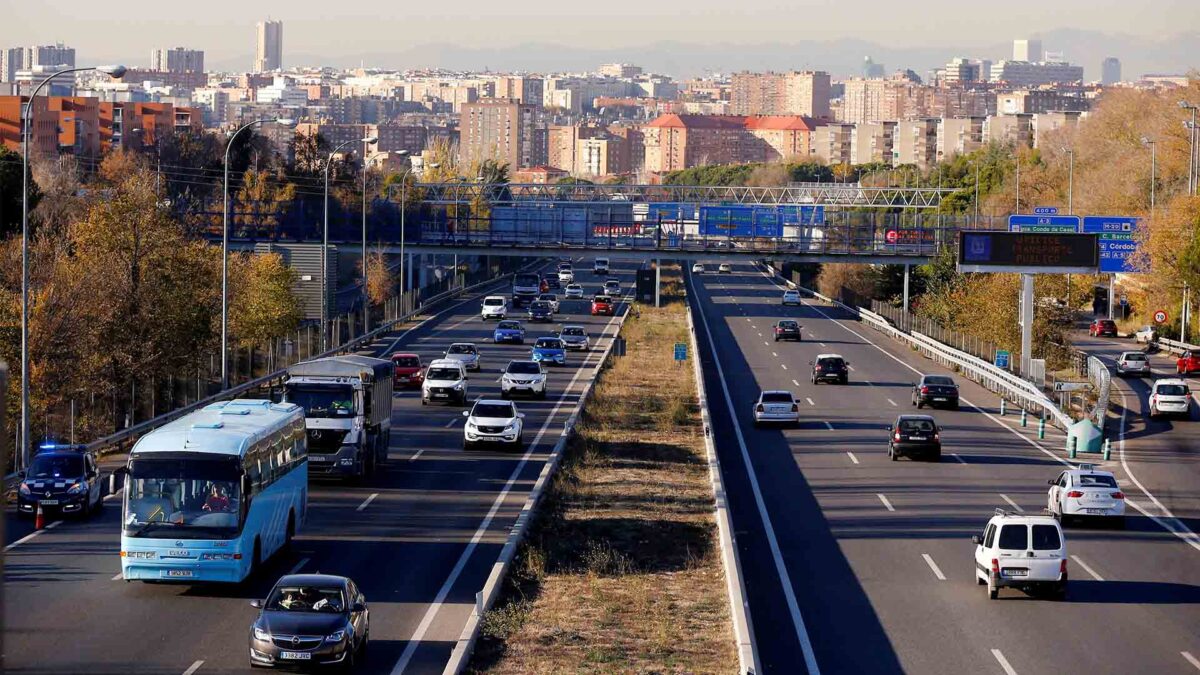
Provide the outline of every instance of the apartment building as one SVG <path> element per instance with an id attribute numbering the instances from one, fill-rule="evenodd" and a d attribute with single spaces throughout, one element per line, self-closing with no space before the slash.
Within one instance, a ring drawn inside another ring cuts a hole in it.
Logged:
<path id="1" fill-rule="evenodd" d="M 665 114 L 643 127 L 644 170 L 653 173 L 668 172 L 706 164 L 765 162 L 797 158 L 804 159 L 812 155 L 814 129 L 819 128 L 820 122 L 803 116 L 719 116 L 676 114 Z"/>
<path id="2" fill-rule="evenodd" d="M 913 165 L 925 169 L 935 164 L 938 159 L 938 134 L 939 120 L 934 118 L 919 120 L 902 120 L 897 122 L 893 139 L 892 163 L 896 165 Z"/>
<path id="3" fill-rule="evenodd" d="M 892 164 L 894 157 L 894 143 L 897 121 L 873 121 L 854 125 L 851 135 L 850 148 L 850 164 L 882 163 Z"/>
<path id="4" fill-rule="evenodd" d="M 576 164 L 579 141 L 589 139 L 600 135 L 604 128 L 597 124 L 584 124 L 558 125 L 549 126 L 547 136 L 547 165 L 570 172 L 574 171 Z"/>
<path id="5" fill-rule="evenodd" d="M 598 75 L 614 78 L 634 78 L 643 74 L 643 70 L 641 67 L 629 64 L 618 63 L 602 64 L 596 71 Z"/>
<path id="6" fill-rule="evenodd" d="M 851 150 L 855 124 L 833 122 L 817 127 L 812 133 L 812 158 L 830 165 L 851 163 L 852 159 Z"/>
<path id="7" fill-rule="evenodd" d="M 1048 84 L 1065 83 L 1081 83 L 1083 79 L 1083 67 L 1066 63 L 1049 62 L 1007 61 L 1002 60 L 992 65 L 989 78 L 990 82 L 1002 82 L 1015 87 L 1030 87 Z"/>
<path id="8" fill-rule="evenodd" d="M 1089 100 L 1080 95 L 1066 92 L 1051 88 L 1041 88 L 1037 89 L 1023 89 L 1005 93 L 997 93 L 995 110 L 997 114 L 1008 115 L 1027 113 L 1033 114 L 1054 111 L 1086 111 L 1090 104 Z"/>
<path id="9" fill-rule="evenodd" d="M 544 93 L 544 81 L 540 77 L 520 76 L 500 76 L 495 79 L 491 97 L 513 99 L 521 103 L 542 106 Z"/>
<path id="10" fill-rule="evenodd" d="M 412 155 L 419 155 L 427 146 L 428 134 L 425 127 L 414 125 L 388 124 L 346 124 L 324 123 L 301 123 L 296 126 L 296 134 L 308 135 L 317 134 L 332 148 L 347 142 L 349 151 L 362 152 L 360 139 L 371 136 L 377 137 L 379 141 L 371 146 L 370 151 L 376 153 L 394 153 L 407 152 Z"/>
<path id="11" fill-rule="evenodd" d="M 1034 115 L 1033 125 L 1034 129 L 1033 147 L 1038 148 L 1043 147 L 1049 134 L 1057 129 L 1068 128 L 1075 129 L 1086 113 L 1077 111 L 1058 111 L 1041 113 Z"/>
<path id="12" fill-rule="evenodd" d="M 577 176 L 603 177 L 625 173 L 629 171 L 627 140 L 605 132 L 597 136 L 578 140 L 575 155 L 575 164 L 571 172 Z"/>
<path id="13" fill-rule="evenodd" d="M 956 155 L 967 154 L 976 150 L 984 145 L 984 129 L 986 121 L 986 116 L 970 116 L 966 117 L 941 118 L 938 125 L 936 147 L 937 156 L 939 160 L 947 160 Z"/>
<path id="14" fill-rule="evenodd" d="M 200 50 L 186 49 L 181 47 L 161 48 L 152 50 L 149 69 L 153 71 L 176 73 L 204 73 L 204 52 Z"/>
<path id="15" fill-rule="evenodd" d="M 751 136 L 764 142 L 768 148 L 763 148 L 764 156 L 760 161 L 795 160 L 805 160 L 811 157 L 814 148 L 813 133 L 820 125 L 811 118 L 797 115 L 789 116 L 763 116 L 747 118 L 745 127 Z"/>
<path id="16" fill-rule="evenodd" d="M 730 99 L 732 112 L 736 115 L 802 115 L 815 118 L 829 119 L 830 115 L 831 80 L 828 73 L 820 71 L 792 72 L 783 73 L 768 72 L 764 73 L 743 72 L 734 74 L 731 79 Z"/>
<path id="17" fill-rule="evenodd" d="M 202 128 L 201 111 L 188 107 L 177 107 L 170 103 L 136 102 L 106 102 L 93 97 L 39 97 L 34 100 L 32 108 L 33 127 L 30 140 L 32 152 L 42 155 L 69 153 L 91 156 L 133 143 L 142 146 L 152 146 L 165 136 L 186 131 L 199 132 Z M 5 146 L 18 152 L 21 148 L 20 109 L 26 97 L 0 96 L 0 138 Z"/>
<path id="18" fill-rule="evenodd" d="M 1011 144 L 1032 147 L 1034 139 L 1033 126 L 1034 114 L 1021 113 L 1012 115 L 998 115 L 990 117 L 985 120 L 983 134 L 985 142 L 994 142 L 1002 144 Z"/>
<path id="19" fill-rule="evenodd" d="M 463 104 L 459 118 L 460 140 L 460 157 L 466 161 L 490 159 L 508 163 L 512 169 L 545 164 L 547 159 L 547 132 L 541 108 L 535 105 L 520 103 L 511 99 L 484 99 L 475 102 Z"/>

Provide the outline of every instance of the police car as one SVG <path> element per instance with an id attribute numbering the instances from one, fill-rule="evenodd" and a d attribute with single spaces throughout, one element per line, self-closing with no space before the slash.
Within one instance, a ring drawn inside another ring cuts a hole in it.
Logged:
<path id="1" fill-rule="evenodd" d="M 1093 464 L 1081 464 L 1078 468 L 1065 470 L 1056 478 L 1048 481 L 1048 510 L 1066 524 L 1070 518 L 1110 520 L 1119 527 L 1123 527 L 1125 512 L 1125 494 L 1120 490 L 1116 477 L 1110 472 L 1098 469 Z"/>
<path id="2" fill-rule="evenodd" d="M 83 445 L 67 445 L 43 444 L 33 458 L 28 469 L 21 472 L 17 503 L 18 513 L 24 517 L 33 517 L 41 505 L 44 514 L 53 514 L 88 516 L 103 505 L 103 492 L 98 467 L 93 453 L 87 451 Z"/>

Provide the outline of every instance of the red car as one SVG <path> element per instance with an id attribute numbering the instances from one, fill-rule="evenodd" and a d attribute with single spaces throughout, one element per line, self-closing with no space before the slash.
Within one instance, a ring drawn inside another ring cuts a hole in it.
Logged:
<path id="1" fill-rule="evenodd" d="M 1113 320 L 1105 319 L 1096 319 L 1089 325 L 1089 335 L 1095 337 L 1117 337 L 1117 326 Z"/>
<path id="2" fill-rule="evenodd" d="M 614 313 L 614 304 L 612 300 L 609 296 L 598 295 L 593 298 L 591 309 L 591 313 L 593 316 L 602 314 L 612 316 Z"/>
<path id="3" fill-rule="evenodd" d="M 1185 351 L 1177 361 L 1177 373 L 1181 375 L 1186 375 L 1195 372 L 1200 372 L 1200 352 L 1192 351 Z"/>
<path id="4" fill-rule="evenodd" d="M 394 389 L 421 387 L 423 383 L 424 375 L 423 367 L 419 355 L 412 353 L 396 353 L 391 356 L 395 372 L 394 381 Z"/>

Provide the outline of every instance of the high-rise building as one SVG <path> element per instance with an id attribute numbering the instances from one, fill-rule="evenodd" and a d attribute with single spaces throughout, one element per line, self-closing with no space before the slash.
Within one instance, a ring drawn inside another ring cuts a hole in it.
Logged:
<path id="1" fill-rule="evenodd" d="M 20 47 L 0 49 L 0 82 L 14 82 L 17 70 L 25 69 L 25 48 Z"/>
<path id="2" fill-rule="evenodd" d="M 267 72 L 282 69 L 282 52 L 283 30 L 282 21 L 266 21 L 257 23 L 256 58 L 254 66 L 254 72 Z"/>
<path id="3" fill-rule="evenodd" d="M 831 83 L 829 74 L 821 71 L 806 71 L 782 73 L 737 73 L 732 76 L 731 107 L 735 115 L 802 115 L 815 118 L 827 118 L 831 115 L 829 107 Z"/>
<path id="4" fill-rule="evenodd" d="M 459 120 L 460 155 L 464 161 L 494 159 L 502 163 L 508 163 L 511 169 L 541 165 L 547 162 L 547 134 L 541 108 L 530 104 L 519 103 L 511 99 L 482 99 L 478 101 L 462 104 Z"/>
<path id="5" fill-rule="evenodd" d="M 1072 83 L 1081 83 L 1083 78 L 1083 68 L 1067 63 L 1051 62 L 1001 61 L 992 65 L 989 78 L 991 82 L 1003 82 L 1016 87 L 1029 87 L 1047 84 Z"/>
<path id="6" fill-rule="evenodd" d="M 53 45 L 26 47 L 20 47 L 5 49 L 0 56 L 0 81 L 16 82 L 16 71 L 36 68 L 75 67 L 75 49 L 59 43 Z"/>
<path id="7" fill-rule="evenodd" d="M 204 52 L 200 50 L 186 49 L 182 47 L 174 48 L 164 48 L 152 50 L 150 62 L 150 70 L 155 71 L 177 73 L 204 73 Z"/>
<path id="8" fill-rule="evenodd" d="M 1041 40 L 1031 39 L 1015 39 L 1013 42 L 1013 61 L 1038 62 L 1043 61 L 1043 52 Z"/>
<path id="9" fill-rule="evenodd" d="M 865 56 L 863 62 L 862 73 L 862 77 L 867 78 L 879 78 L 883 77 L 886 71 L 885 70 L 884 64 L 874 62 L 870 56 Z"/>
<path id="10" fill-rule="evenodd" d="M 1115 57 L 1106 57 L 1102 63 L 1102 69 L 1101 84 L 1106 85 L 1110 85 L 1122 81 L 1121 64 L 1120 60 Z"/>
<path id="11" fill-rule="evenodd" d="M 644 72 L 641 67 L 629 64 L 615 63 L 601 65 L 597 70 L 597 74 L 610 77 L 621 78 L 632 78 L 640 75 Z"/>
<path id="12" fill-rule="evenodd" d="M 960 57 L 956 57 L 946 64 L 942 76 L 942 83 L 948 86 L 959 86 L 975 82 L 985 82 L 990 74 L 991 62 L 986 60 L 967 59 Z"/>

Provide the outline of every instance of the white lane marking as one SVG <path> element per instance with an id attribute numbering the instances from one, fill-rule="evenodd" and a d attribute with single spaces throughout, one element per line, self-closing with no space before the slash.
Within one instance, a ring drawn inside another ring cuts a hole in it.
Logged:
<path id="1" fill-rule="evenodd" d="M 895 407 L 897 406 L 896 402 L 889 398 L 885 400 L 887 400 L 889 404 Z"/>
<path id="2" fill-rule="evenodd" d="M 762 333 L 760 332 L 757 334 L 759 338 L 763 337 Z"/>
<path id="3" fill-rule="evenodd" d="M 407 460 L 408 461 L 413 461 L 417 459 L 422 455 L 425 450 L 423 447 L 422 449 L 418 450 L 414 455 Z"/>
<path id="4" fill-rule="evenodd" d="M 799 609 L 790 575 L 784 562 L 777 538 L 762 493 L 740 425 L 711 331 L 704 310 L 703 303 L 698 300 L 697 305 L 701 320 L 708 334 L 710 351 L 717 371 L 728 410 L 755 501 L 785 598 L 802 651 L 807 672 L 813 675 L 819 675 L 820 671 L 815 657 L 815 653 L 804 621 Z"/>
<path id="5" fill-rule="evenodd" d="M 182 675 L 192 675 L 199 670 L 202 665 L 204 664 L 204 660 L 197 660 L 188 668 L 184 671 Z"/>
<path id="6" fill-rule="evenodd" d="M 123 578 L 123 572 L 118 572 L 115 576 L 110 579 L 112 581 L 122 580 Z"/>
<path id="7" fill-rule="evenodd" d="M 37 530 L 5 546 L 4 551 L 7 552 L 15 548 L 20 545 L 29 541 L 46 531 L 58 527 L 64 521 L 56 520 L 48 524 L 41 530 Z"/>
<path id="8" fill-rule="evenodd" d="M 786 364 L 780 364 L 782 369 L 785 370 L 787 370 L 788 369 Z"/>
<path id="9" fill-rule="evenodd" d="M 834 429 L 833 425 L 828 421 L 824 421 L 824 423 L 828 430 L 833 431 Z"/>
<path id="10" fill-rule="evenodd" d="M 806 399 L 807 403 L 811 406 L 815 406 L 815 404 L 812 398 L 807 398 L 806 396 Z"/>
<path id="11" fill-rule="evenodd" d="M 1189 652 L 1187 651 L 1181 651 L 1180 655 L 1198 670 L 1200 670 L 1200 661 Z"/>
<path id="12" fill-rule="evenodd" d="M 926 553 L 922 553 L 923 558 L 935 575 L 938 580 L 946 581 L 946 578 L 936 563 L 930 555 Z"/>
<path id="13" fill-rule="evenodd" d="M 458 423 L 460 418 L 452 418 L 448 423 L 444 425 L 444 428 L 450 428 L 457 424 Z"/>
<path id="14" fill-rule="evenodd" d="M 772 354 L 773 357 L 778 358 L 778 354 L 777 353 L 773 351 Z"/>
<path id="15" fill-rule="evenodd" d="M 886 497 L 881 493 L 877 493 L 877 496 L 889 512 L 894 512 L 895 509 Z"/>
<path id="16" fill-rule="evenodd" d="M 967 463 L 961 456 L 956 453 L 949 453 L 960 463 L 965 464 Z"/>
<path id="17" fill-rule="evenodd" d="M 1105 581 L 1103 577 L 1100 575 L 1076 555 L 1073 554 L 1069 557 L 1097 581 Z"/>
<path id="18" fill-rule="evenodd" d="M 855 456 L 853 452 L 847 451 L 846 453 L 853 464 L 857 464 L 856 465 L 860 463 L 856 456 Z"/>
<path id="19" fill-rule="evenodd" d="M 999 496 L 1007 503 L 1011 506 L 1018 512 L 1024 512 L 1024 509 L 1009 497 L 1002 493 Z"/>
<path id="20" fill-rule="evenodd" d="M 991 653 L 998 662 L 1007 675 L 1017 675 L 1016 671 L 1012 667 L 999 649 L 992 648 Z"/>
<path id="21" fill-rule="evenodd" d="M 770 344 L 766 341 L 764 341 L 763 345 L 768 345 Z"/>
<path id="22" fill-rule="evenodd" d="M 410 332 L 422 327 L 437 318 L 453 311 L 469 303 L 474 302 L 487 295 L 491 286 L 472 294 L 467 298 L 444 309 L 430 316 L 404 331 L 394 338 L 389 346 L 380 354 L 379 358 L 386 358 Z M 459 326 L 472 320 L 477 320 L 480 316 L 472 314 L 465 320 L 453 327 Z M 497 280 L 496 285 L 500 285 L 506 280 Z"/>
<path id="23" fill-rule="evenodd" d="M 428 631 L 450 592 L 458 580 L 463 570 L 489 528 L 508 495 L 514 488 L 520 475 L 568 398 L 573 395 L 578 399 L 578 392 L 571 393 L 584 372 L 590 372 L 592 377 L 598 374 L 596 369 L 586 369 L 580 366 L 560 395 L 534 439 L 529 445 L 477 529 L 471 537 L 445 581 L 428 607 L 400 657 L 391 670 L 392 675 L 399 675 L 403 673 Z M 614 315 L 605 326 L 604 334 L 608 333 L 618 316 Z M 572 407 L 579 409 L 580 401 L 576 400 Z"/>
<path id="24" fill-rule="evenodd" d="M 852 372 L 856 371 L 854 370 L 856 369 L 852 366 L 848 366 L 848 370 Z"/>
<path id="25" fill-rule="evenodd" d="M 800 385 L 798 381 L 794 379 L 792 381 L 794 385 L 795 386 L 799 387 Z"/>
<path id="26" fill-rule="evenodd" d="M 364 510 L 369 506 L 372 501 L 378 497 L 379 493 L 373 493 L 367 497 L 356 509 L 357 512 L 360 512 Z"/>
<path id="27" fill-rule="evenodd" d="M 826 347 L 826 344 L 822 342 L 819 342 L 819 345 L 822 347 Z"/>
<path id="28" fill-rule="evenodd" d="M 307 564 L 311 560 L 308 558 L 303 558 L 296 563 L 291 569 L 288 574 L 290 575 L 295 574 Z"/>

